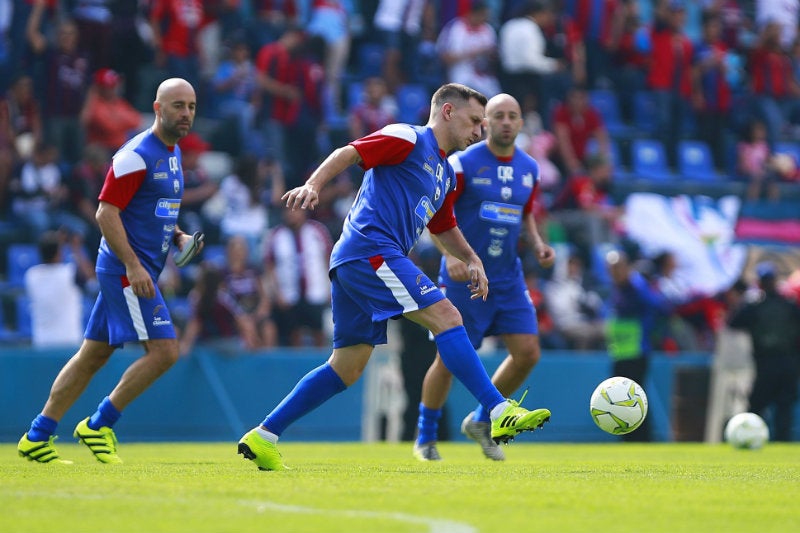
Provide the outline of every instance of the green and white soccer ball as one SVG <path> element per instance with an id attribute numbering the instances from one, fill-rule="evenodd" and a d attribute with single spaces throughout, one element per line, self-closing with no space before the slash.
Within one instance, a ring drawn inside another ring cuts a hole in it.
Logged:
<path id="1" fill-rule="evenodd" d="M 746 412 L 737 414 L 730 419 L 726 425 L 724 432 L 724 436 L 726 441 L 735 448 L 742 449 L 760 449 L 769 439 L 769 432 L 768 427 L 763 419 L 755 413 Z"/>
<path id="2" fill-rule="evenodd" d="M 648 402 L 646 394 L 640 385 L 633 380 L 625 377 L 617 376 L 606 379 L 600 383 L 594 391 L 590 400 L 590 413 L 597 426 L 605 432 L 616 435 L 622 435 L 630 433 L 638 428 L 646 418 L 648 410 Z"/>

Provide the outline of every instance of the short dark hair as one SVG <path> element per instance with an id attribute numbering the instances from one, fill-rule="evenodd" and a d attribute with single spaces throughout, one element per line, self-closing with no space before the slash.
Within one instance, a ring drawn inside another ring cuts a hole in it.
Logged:
<path id="1" fill-rule="evenodd" d="M 450 102 L 456 104 L 467 103 L 471 99 L 476 99 L 481 105 L 485 107 L 488 101 L 487 97 L 481 93 L 465 85 L 457 83 L 449 83 L 442 86 L 434 92 L 431 101 L 431 109 L 441 108 L 444 103 Z"/>
<path id="2" fill-rule="evenodd" d="M 56 259 L 60 248 L 61 240 L 59 234 L 53 230 L 42 233 L 38 241 L 38 247 L 41 258 L 44 263 L 53 263 Z"/>

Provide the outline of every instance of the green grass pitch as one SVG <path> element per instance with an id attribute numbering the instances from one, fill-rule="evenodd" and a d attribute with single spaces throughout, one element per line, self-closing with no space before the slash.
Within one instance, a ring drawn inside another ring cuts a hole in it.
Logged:
<path id="1" fill-rule="evenodd" d="M 126 464 L 113 466 L 97 463 L 83 447 L 59 442 L 61 456 L 76 461 L 72 466 L 33 464 L 18 458 L 14 444 L 0 444 L 0 533 L 132 532 L 379 532 L 471 533 L 476 532 L 755 532 L 759 533 L 800 531 L 800 446 L 772 443 L 757 451 L 735 450 L 723 444 L 545 444 L 525 442 L 524 436 L 505 448 L 509 460 L 500 464 L 486 460 L 472 443 L 442 443 L 439 448 L 445 460 L 440 463 L 420 463 L 412 458 L 410 443 L 283 443 L 280 447 L 290 472 L 262 472 L 236 454 L 236 443 L 121 443 L 120 454 Z"/>

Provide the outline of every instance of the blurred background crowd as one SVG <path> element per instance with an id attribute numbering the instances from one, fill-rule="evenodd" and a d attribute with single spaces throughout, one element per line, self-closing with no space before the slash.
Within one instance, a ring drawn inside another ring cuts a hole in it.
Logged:
<path id="1" fill-rule="evenodd" d="M 730 279 L 702 290 L 677 272 L 686 260 L 682 249 L 649 243 L 659 227 L 632 235 L 628 197 L 638 192 L 736 198 L 744 205 L 771 205 L 774 210 L 800 199 L 800 39 L 798 35 L 799 0 L 0 0 L 0 228 L 3 341 L 46 345 L 66 342 L 56 334 L 71 313 L 79 324 L 96 292 L 91 266 L 100 236 L 93 216 L 111 155 L 129 136 L 152 123 L 152 94 L 166 76 L 189 79 L 198 92 L 198 115 L 193 132 L 180 142 L 186 183 L 179 224 L 186 232 L 205 231 L 207 245 L 201 260 L 181 271 L 170 264 L 159 282 L 181 333 L 181 350 L 188 354 L 195 342 L 232 342 L 246 351 L 281 346 L 326 346 L 329 342 L 327 259 L 362 176 L 354 168 L 327 186 L 319 208 L 312 212 L 286 212 L 279 202 L 283 191 L 302 183 L 329 150 L 394 122 L 425 123 L 431 94 L 442 82 L 462 82 L 488 95 L 509 92 L 521 102 L 525 123 L 517 145 L 537 159 L 542 169 L 537 206 L 539 223 L 560 255 L 555 269 L 542 272 L 524 245 L 520 251 L 539 316 L 543 348 L 605 350 L 604 320 L 614 311 L 610 296 L 614 281 L 604 259 L 608 250 L 621 250 L 667 301 L 652 329 L 656 350 L 712 350 L 732 292 L 745 293 L 756 279 L 742 278 L 745 262 L 735 262 Z M 39 262 L 77 273 L 77 303 L 72 307 L 55 299 L 40 275 L 26 287 L 24 271 Z M 424 239 L 414 256 L 435 275 L 439 255 Z M 54 308 L 59 320 L 36 325 L 42 305 Z M 782 288 L 793 295 L 797 292 L 790 268 L 782 269 Z"/>

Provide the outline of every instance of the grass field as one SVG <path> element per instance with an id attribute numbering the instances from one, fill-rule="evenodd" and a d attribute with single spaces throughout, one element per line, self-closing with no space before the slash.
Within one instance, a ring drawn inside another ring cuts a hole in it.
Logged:
<path id="1" fill-rule="evenodd" d="M 76 462 L 72 465 L 33 464 L 18 458 L 14 444 L 0 444 L 0 532 L 95 532 L 420 532 L 443 533 L 498 532 L 800 532 L 800 445 L 772 444 L 759 451 L 736 451 L 725 445 L 681 444 L 532 444 L 519 441 L 505 449 L 509 460 L 499 464 L 484 459 L 476 445 L 464 443 L 442 443 L 439 448 L 446 461 L 422 464 L 411 458 L 410 444 L 314 443 L 284 443 L 281 449 L 290 472 L 261 472 L 235 454 L 235 443 L 146 444 L 122 443 L 120 453 L 126 464 L 115 466 L 98 464 L 86 450 L 74 444 L 59 443 L 61 455 Z"/>

